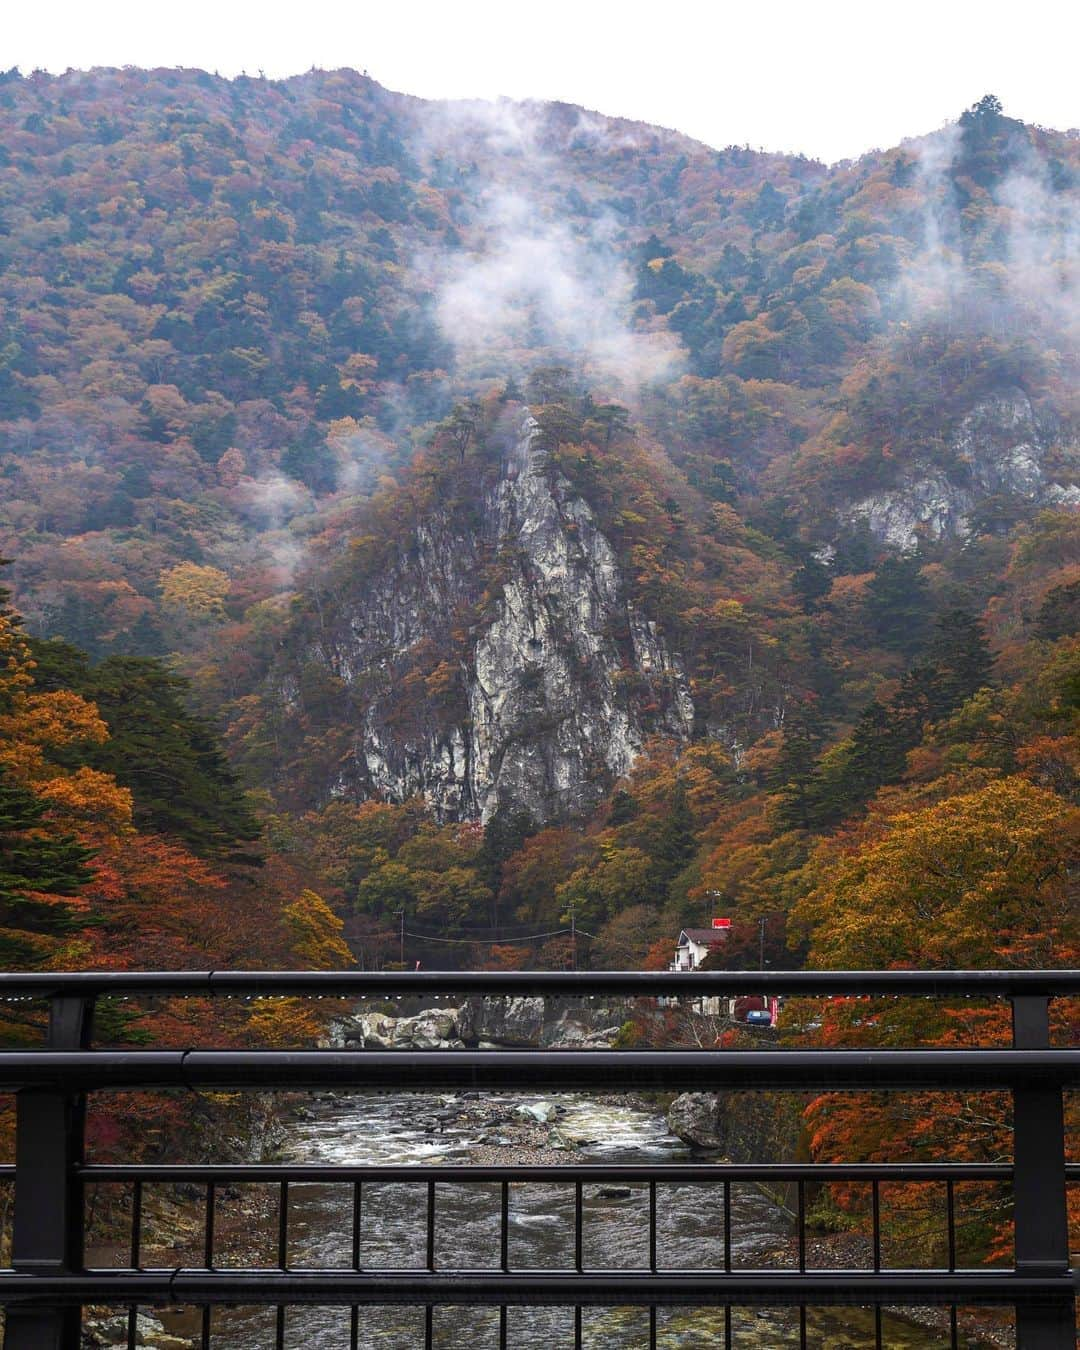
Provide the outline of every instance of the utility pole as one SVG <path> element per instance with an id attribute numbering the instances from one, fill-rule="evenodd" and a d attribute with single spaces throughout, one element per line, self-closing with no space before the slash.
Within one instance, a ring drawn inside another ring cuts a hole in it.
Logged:
<path id="1" fill-rule="evenodd" d="M 576 971 L 577 967 L 577 947 L 576 924 L 576 913 L 573 904 L 570 909 L 571 943 L 571 969 Z"/>
<path id="2" fill-rule="evenodd" d="M 763 972 L 765 967 L 765 961 L 764 952 L 765 948 L 766 916 L 761 916 L 759 923 L 759 970 Z"/>
<path id="3" fill-rule="evenodd" d="M 399 941 L 399 961 L 401 969 L 404 969 L 405 961 L 405 910 L 395 911 L 395 916 L 400 918 Z"/>

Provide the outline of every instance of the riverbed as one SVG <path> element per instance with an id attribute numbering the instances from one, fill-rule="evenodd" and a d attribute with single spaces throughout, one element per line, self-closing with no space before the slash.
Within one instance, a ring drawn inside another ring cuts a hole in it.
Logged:
<path id="1" fill-rule="evenodd" d="M 285 1155 L 293 1163 L 400 1164 L 491 1162 L 493 1153 L 505 1152 L 504 1163 L 531 1161 L 499 1134 L 498 1120 L 537 1115 L 551 1119 L 563 1161 L 663 1163 L 684 1160 L 689 1156 L 658 1110 L 629 1099 L 541 1095 L 487 1098 L 494 1129 L 477 1124 L 457 1099 L 422 1095 L 323 1098 L 289 1126 Z M 533 1183 L 512 1186 L 510 1205 L 510 1267 L 563 1270 L 572 1264 L 574 1209 L 573 1186 Z M 658 1212 L 658 1255 L 661 1268 L 702 1269 L 722 1265 L 723 1235 L 722 1187 L 680 1185 L 660 1189 Z M 426 1236 L 424 1185 L 365 1185 L 361 1261 L 365 1269 L 423 1267 Z M 496 1186 L 438 1186 L 435 1260 L 441 1268 L 492 1268 L 498 1256 L 499 1196 Z M 296 1184 L 290 1188 L 289 1258 L 294 1267 L 347 1267 L 351 1262 L 351 1187 Z M 631 1185 L 628 1195 L 602 1196 L 596 1186 L 584 1188 L 584 1263 L 587 1269 L 643 1269 L 647 1263 L 647 1190 Z M 752 1186 L 735 1186 L 732 1193 L 732 1250 L 735 1267 L 783 1264 L 790 1252 L 790 1225 L 780 1209 Z M 285 1343 L 289 1350 L 343 1350 L 350 1345 L 349 1310 L 297 1308 L 288 1312 Z M 570 1309 L 514 1308 L 509 1311 L 508 1342 L 515 1350 L 554 1350 L 574 1343 Z M 359 1345 L 372 1350 L 414 1350 L 423 1345 L 422 1312 L 389 1307 L 360 1312 Z M 647 1314 L 641 1309 L 586 1310 L 583 1317 L 584 1344 L 592 1350 L 636 1350 L 647 1345 Z M 861 1350 L 874 1344 L 872 1315 L 851 1309 L 808 1312 L 809 1344 L 834 1350 Z M 435 1346 L 481 1350 L 498 1345 L 497 1312 L 439 1307 L 435 1314 Z M 706 1310 L 659 1312 L 659 1345 L 687 1350 L 724 1345 L 724 1314 Z M 798 1314 L 735 1310 L 732 1343 L 740 1348 L 799 1345 Z M 234 1350 L 260 1350 L 273 1345 L 273 1312 L 240 1309 L 215 1314 L 215 1344 Z M 947 1344 L 930 1331 L 886 1317 L 884 1345 L 914 1349 Z M 266 1223 L 267 1264 L 271 1264 L 272 1223 Z"/>

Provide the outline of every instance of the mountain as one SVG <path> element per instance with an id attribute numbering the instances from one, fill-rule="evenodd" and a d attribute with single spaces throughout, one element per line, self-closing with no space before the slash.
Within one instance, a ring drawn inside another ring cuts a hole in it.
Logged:
<path id="1" fill-rule="evenodd" d="M 318 886 L 371 916 L 405 905 L 445 931 L 511 914 L 550 925 L 571 903 L 638 960 L 664 912 L 683 922 L 725 897 L 732 912 L 788 911 L 819 840 L 999 775 L 1024 774 L 1041 789 L 1071 795 L 1072 768 L 1056 733 L 1065 726 L 1080 577 L 1076 261 L 1080 138 L 1016 121 L 989 95 L 942 129 L 835 166 L 733 146 L 717 150 L 670 132 L 559 104 L 430 103 L 396 94 L 349 70 L 280 81 L 129 69 L 0 76 L 0 541 L 30 633 L 74 642 L 90 660 L 164 657 L 189 679 L 198 716 L 217 720 L 277 849 Z M 991 768 L 966 738 L 991 699 L 1026 728 Z"/>

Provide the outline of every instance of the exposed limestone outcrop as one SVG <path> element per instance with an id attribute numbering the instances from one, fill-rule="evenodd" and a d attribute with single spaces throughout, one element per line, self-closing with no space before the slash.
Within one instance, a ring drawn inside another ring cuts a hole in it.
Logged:
<path id="1" fill-rule="evenodd" d="M 408 1017 L 358 1011 L 355 1016 L 338 1022 L 331 1031 L 330 1044 L 357 1045 L 367 1049 L 423 1050 L 461 1048 L 465 1046 L 527 1048 L 606 1048 L 612 1045 L 628 1012 L 625 1003 L 604 1004 L 580 1000 L 548 1000 L 538 997 L 508 997 L 494 998 L 471 997 L 459 1007 L 428 1008 Z"/>
<path id="2" fill-rule="evenodd" d="M 342 1039 L 345 1044 L 359 1044 L 366 1049 L 421 1050 L 463 1048 L 464 1044 L 458 1033 L 459 1008 L 426 1010 L 412 1017 L 397 1017 L 378 1014 L 362 1014 L 354 1021 L 342 1024 Z"/>
<path id="3" fill-rule="evenodd" d="M 1035 504 L 1080 507 L 1080 486 L 1054 481 L 1046 469 L 1047 435 L 1039 425 L 1027 395 L 1017 388 L 983 399 L 964 418 L 949 448 L 948 466 L 916 458 L 905 469 L 898 484 L 849 504 L 840 514 L 845 524 L 864 523 L 878 539 L 899 551 L 912 551 L 921 536 L 966 538 L 972 529 L 972 518 L 980 503 L 995 496 L 1016 497 Z M 1080 458 L 1074 451 L 1065 458 Z"/>
<path id="4" fill-rule="evenodd" d="M 550 471 L 537 444 L 538 424 L 525 412 L 505 431 L 498 479 L 476 504 L 474 527 L 465 536 L 436 511 L 417 529 L 414 548 L 398 554 L 344 610 L 345 623 L 308 655 L 345 685 L 357 716 L 352 752 L 329 791 L 359 795 L 378 793 L 394 801 L 424 794 L 440 819 L 489 818 L 501 807 L 527 811 L 539 822 L 589 809 L 614 781 L 629 770 L 647 735 L 654 731 L 689 737 L 694 713 L 683 671 L 658 630 L 631 601 L 612 546 L 600 530 L 592 510 L 563 476 Z M 419 646 L 446 643 L 447 615 L 472 614 L 470 649 L 452 673 L 457 695 L 442 702 L 425 693 L 420 712 L 404 720 L 396 713 L 400 678 Z M 486 592 L 483 559 L 499 558 L 500 584 Z"/>

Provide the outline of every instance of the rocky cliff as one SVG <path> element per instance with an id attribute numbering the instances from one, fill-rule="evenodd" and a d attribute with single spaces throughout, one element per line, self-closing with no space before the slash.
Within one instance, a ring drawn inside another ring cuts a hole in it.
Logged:
<path id="1" fill-rule="evenodd" d="M 439 818 L 490 818 L 502 807 L 528 811 L 537 822 L 586 810 L 629 768 L 649 731 L 688 737 L 694 712 L 680 662 L 628 594 L 613 548 L 599 528 L 592 509 L 560 474 L 551 472 L 538 445 L 538 425 L 527 411 L 518 411 L 499 432 L 497 472 L 474 503 L 470 530 L 438 509 L 417 527 L 411 549 L 399 551 L 344 604 L 329 636 L 317 636 L 307 656 L 345 686 L 353 720 L 350 746 L 330 793 L 379 794 L 394 801 L 423 794 Z M 415 681 L 418 661 L 430 673 L 405 714 L 402 682 Z"/>
<path id="2" fill-rule="evenodd" d="M 1076 446 L 1059 448 L 1058 463 L 1051 466 L 1048 459 L 1053 437 L 1051 429 L 1040 425 L 1027 395 L 1016 387 L 980 400 L 966 415 L 951 440 L 944 464 L 916 457 L 906 464 L 896 485 L 853 502 L 839 514 L 844 524 L 865 523 L 876 538 L 898 551 L 913 551 L 921 536 L 967 538 L 973 529 L 973 515 L 990 498 L 1013 498 L 1036 505 L 1080 507 L 1080 486 L 1055 480 L 1058 473 L 1071 478 L 1080 466 L 1080 451 Z"/>

